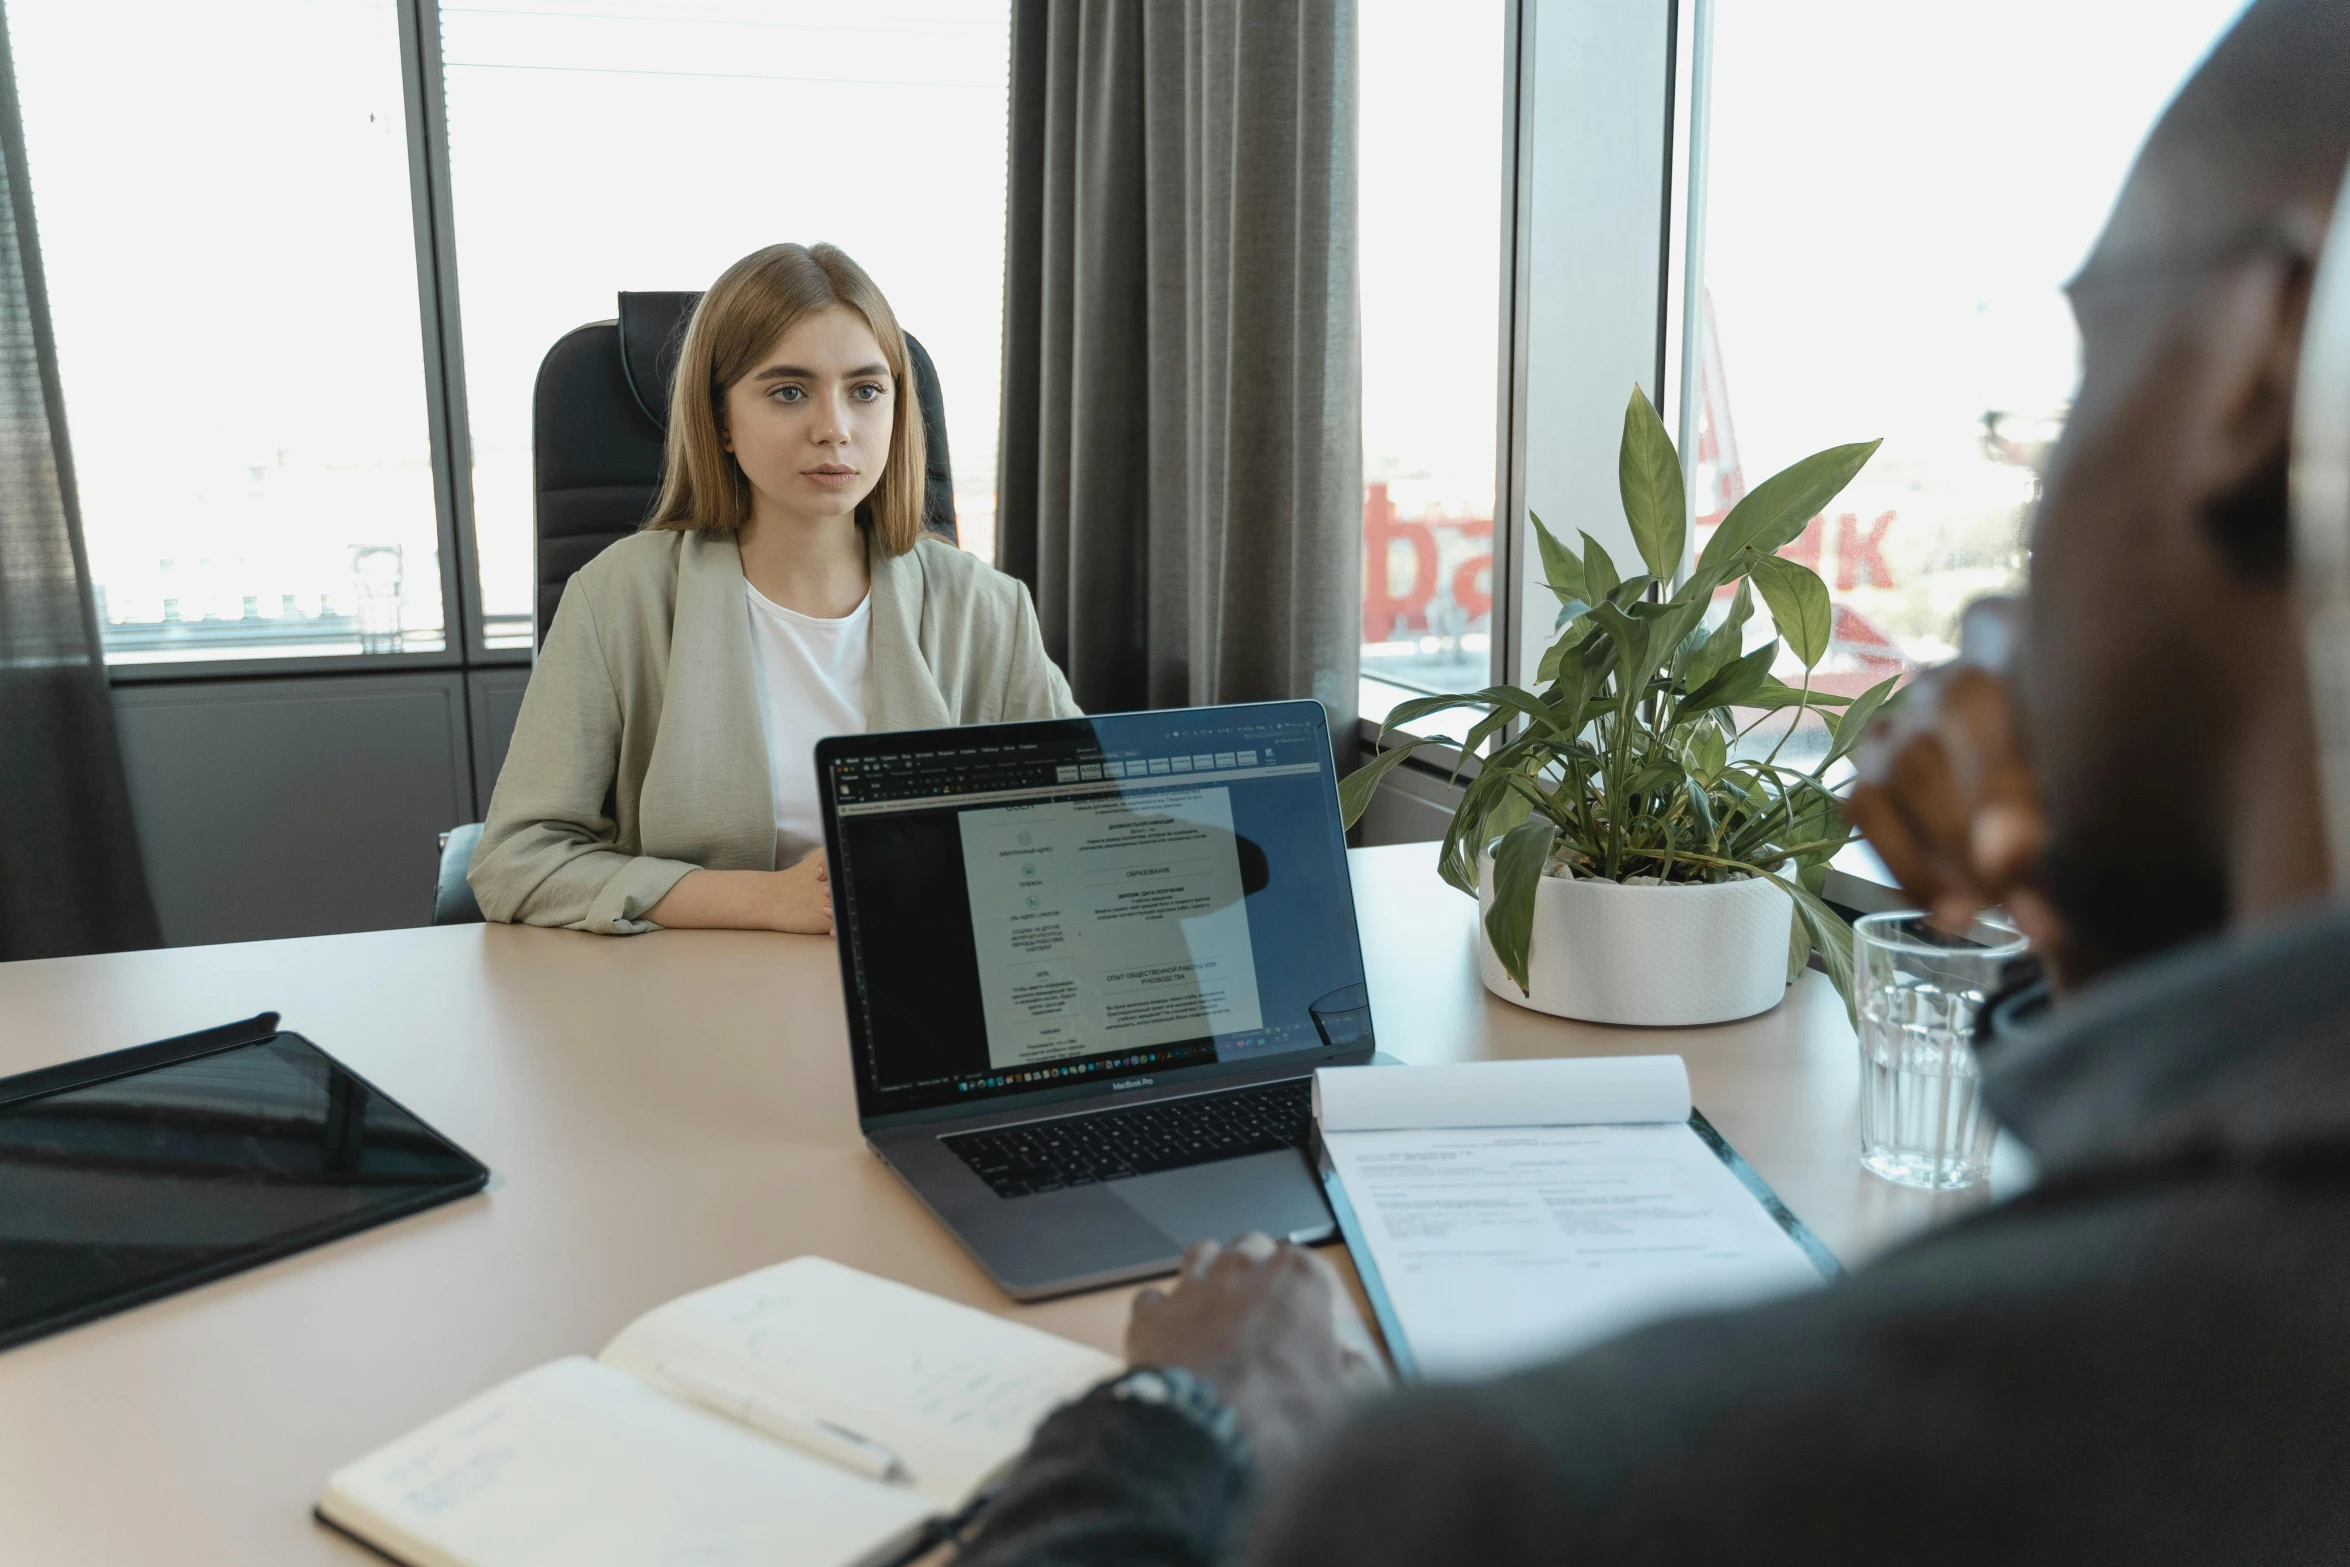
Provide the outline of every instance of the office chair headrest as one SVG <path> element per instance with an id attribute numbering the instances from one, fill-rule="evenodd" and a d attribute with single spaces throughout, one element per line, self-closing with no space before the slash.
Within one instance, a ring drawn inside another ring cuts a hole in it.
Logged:
<path id="1" fill-rule="evenodd" d="M 681 349 L 685 325 L 701 292 L 620 292 L 618 296 L 618 320 L 624 374 L 636 403 L 657 428 L 665 430 L 670 390 Z"/>

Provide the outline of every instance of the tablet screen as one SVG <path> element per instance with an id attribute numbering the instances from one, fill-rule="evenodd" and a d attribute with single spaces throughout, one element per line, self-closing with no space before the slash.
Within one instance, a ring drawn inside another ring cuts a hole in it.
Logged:
<path id="1" fill-rule="evenodd" d="M 98 1057 L 0 1082 L 0 1346 L 10 1345 L 241 1269 L 477 1189 L 486 1182 L 487 1169 L 299 1035 L 276 1032 L 270 1017 L 250 1025 Z"/>

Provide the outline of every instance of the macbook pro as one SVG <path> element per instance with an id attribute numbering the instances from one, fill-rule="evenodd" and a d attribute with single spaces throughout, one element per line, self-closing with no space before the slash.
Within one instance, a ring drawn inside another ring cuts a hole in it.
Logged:
<path id="1" fill-rule="evenodd" d="M 1313 1069 L 1368 1061 L 1374 1044 L 1326 719 L 1317 702 L 1282 702 L 824 739 L 816 750 L 860 1119 L 869 1143 L 1014 1298 L 1030 1299 L 1168 1271 L 1190 1243 L 1256 1230 L 1306 1243 L 1327 1237 L 1332 1220 L 1305 1156 Z"/>

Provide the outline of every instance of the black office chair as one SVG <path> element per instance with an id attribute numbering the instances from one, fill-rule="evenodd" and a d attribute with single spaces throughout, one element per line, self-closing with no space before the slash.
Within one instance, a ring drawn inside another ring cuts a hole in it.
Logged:
<path id="1" fill-rule="evenodd" d="M 666 413 L 684 326 L 700 294 L 696 292 L 620 292 L 617 319 L 586 324 L 561 337 L 541 363 L 533 395 L 536 602 L 534 645 L 541 645 L 571 575 L 608 546 L 637 531 L 650 513 L 661 479 Z M 928 353 L 910 333 L 905 337 L 926 439 L 925 524 L 951 540 L 956 536 L 949 448 L 938 376 Z M 483 918 L 464 877 L 480 835 L 480 824 L 467 824 L 442 835 L 433 924 L 478 922 Z"/>

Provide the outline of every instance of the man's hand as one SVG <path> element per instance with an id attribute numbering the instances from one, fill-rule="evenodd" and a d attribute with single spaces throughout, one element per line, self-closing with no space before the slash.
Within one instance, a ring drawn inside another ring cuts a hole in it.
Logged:
<path id="1" fill-rule="evenodd" d="M 1985 602 L 1969 610 L 1964 630 L 1967 651 L 1960 660 L 1928 670 L 1912 682 L 1891 714 L 1871 725 L 1855 756 L 1858 778 L 1848 800 L 1848 814 L 1906 891 L 1944 930 L 1963 931 L 1982 908 L 2001 905 L 2053 964 L 2060 967 L 2067 932 L 2039 880 L 2046 830 L 2024 751 L 2014 693 L 2001 672 L 2011 617 L 2004 607 Z"/>
<path id="2" fill-rule="evenodd" d="M 1962 930 L 1980 909 L 2001 902 L 2028 877 L 2042 845 L 2043 827 L 2031 790 L 2031 777 L 2016 748 L 2010 694 L 1999 677 L 1978 668 L 1948 664 L 1926 672 L 1913 681 L 1893 716 L 1871 726 L 1855 758 L 1859 776 L 1850 796 L 1850 815 L 1904 888 L 1947 929 Z"/>
<path id="3" fill-rule="evenodd" d="M 1179 1366 L 1206 1379 L 1233 1412 L 1267 1472 L 1287 1467 L 1314 1437 L 1338 1417 L 1355 1394 L 1386 1385 L 1386 1369 L 1349 1297 L 1328 1263 L 1303 1248 L 1250 1233 L 1227 1247 L 1203 1241 L 1184 1254 L 1180 1285 L 1171 1293 L 1153 1287 L 1136 1296 L 1127 1336 L 1128 1360 L 1135 1365 Z"/>

